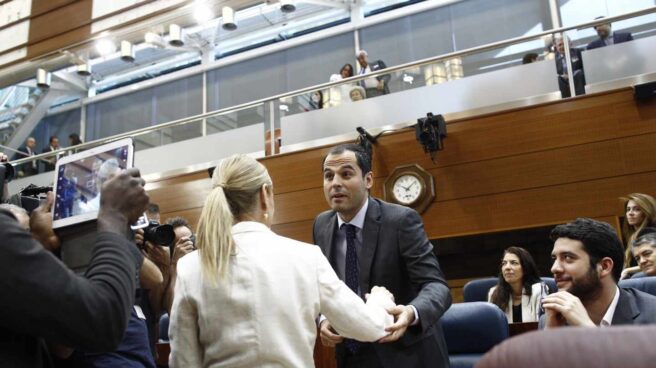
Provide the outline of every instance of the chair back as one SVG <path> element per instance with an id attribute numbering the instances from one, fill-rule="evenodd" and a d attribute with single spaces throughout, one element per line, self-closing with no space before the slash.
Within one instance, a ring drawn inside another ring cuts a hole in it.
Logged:
<path id="1" fill-rule="evenodd" d="M 159 324 L 159 341 L 162 342 L 168 342 L 169 340 L 169 336 L 168 332 L 169 328 L 169 316 L 168 314 L 164 314 L 160 317 Z"/>
<path id="2" fill-rule="evenodd" d="M 507 338 L 509 334 L 507 318 L 503 312 L 495 305 L 486 302 L 454 303 L 442 317 L 441 321 L 448 350 L 451 368 L 473 367 L 480 357 L 494 346 Z"/>
<path id="3" fill-rule="evenodd" d="M 478 362 L 477 368 L 494 368 L 498 367 L 511 368 L 538 367 L 550 368 L 579 367 L 594 367 L 623 368 L 629 366 L 633 368 L 652 368 L 656 359 L 656 349 L 652 348 L 656 329 L 654 325 L 639 325 L 629 326 L 625 325 L 608 328 L 573 327 L 552 329 L 527 333 L 507 340 L 495 347 Z"/>
<path id="4" fill-rule="evenodd" d="M 640 291 L 656 296 L 656 277 L 653 276 L 651 277 L 633 278 L 625 280 L 619 280 L 618 286 L 622 288 L 634 288 Z"/>
<path id="5" fill-rule="evenodd" d="M 497 284 L 498 278 L 496 277 L 489 277 L 470 281 L 465 284 L 463 291 L 464 302 L 487 302 L 488 293 L 491 288 Z"/>

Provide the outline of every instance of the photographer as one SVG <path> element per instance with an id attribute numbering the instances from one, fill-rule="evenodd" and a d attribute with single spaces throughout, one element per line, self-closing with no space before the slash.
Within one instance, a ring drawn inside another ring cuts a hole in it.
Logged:
<path id="1" fill-rule="evenodd" d="M 169 248 L 155 242 L 146 240 L 149 238 L 144 234 L 144 229 L 139 229 L 135 231 L 134 241 L 137 247 L 141 249 L 142 254 L 144 255 L 145 261 L 140 273 L 140 277 L 141 285 L 137 292 L 138 298 L 136 302 L 142 309 L 146 322 L 152 355 L 156 357 L 157 325 L 164 306 L 164 295 L 169 274 L 170 262 Z M 159 222 L 151 219 L 153 219 L 151 210 L 157 205 L 149 204 L 147 210 L 147 217 L 152 220 L 151 225 L 158 226 Z"/>
<path id="2" fill-rule="evenodd" d="M 50 193 L 46 206 L 38 209 L 31 219 L 32 234 L 24 230 L 9 211 L 0 208 L 0 238 L 4 240 L 0 248 L 0 293 L 4 296 L 0 302 L 0 335 L 0 361 L 2 366 L 13 367 L 35 367 L 50 366 L 50 360 L 43 341 L 72 347 L 87 351 L 107 351 L 114 350 L 123 337 L 132 308 L 135 285 L 135 271 L 142 261 L 141 256 L 126 237 L 127 226 L 139 217 L 148 202 L 148 197 L 144 190 L 144 182 L 136 168 L 122 171 L 103 185 L 97 224 L 98 232 L 92 257 L 84 277 L 77 276 L 43 247 L 56 248 L 59 241 L 52 229 L 51 217 L 46 214 L 54 199 Z"/>
<path id="3" fill-rule="evenodd" d="M 187 220 L 181 217 L 175 217 L 167 220 L 167 224 L 172 225 L 176 236 L 172 248 L 171 262 L 168 283 L 165 291 L 164 300 L 166 310 L 170 315 L 174 295 L 174 291 L 177 275 L 177 264 L 180 258 L 195 250 L 195 238 Z"/>

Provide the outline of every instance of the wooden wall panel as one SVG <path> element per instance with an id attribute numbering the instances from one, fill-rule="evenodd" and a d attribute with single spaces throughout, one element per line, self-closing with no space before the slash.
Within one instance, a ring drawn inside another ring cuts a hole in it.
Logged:
<path id="1" fill-rule="evenodd" d="M 386 177 L 394 167 L 415 162 L 427 169 L 442 167 L 456 167 L 463 164 L 478 162 L 487 162 L 493 159 L 518 156 L 561 148 L 636 136 L 656 131 L 656 106 L 652 104 L 641 106 L 636 105 L 631 94 L 625 91 L 606 94 L 572 101 L 551 103 L 529 109 L 524 109 L 483 117 L 450 122 L 448 126 L 449 136 L 445 141 L 445 150 L 438 153 L 437 164 L 433 164 L 428 156 L 423 153 L 411 130 L 382 137 L 374 152 L 374 174 L 376 178 Z M 278 194 L 321 186 L 321 160 L 330 148 L 321 148 L 297 153 L 286 154 L 262 160 L 272 175 Z"/>
<path id="2" fill-rule="evenodd" d="M 622 210 L 617 197 L 633 191 L 656 193 L 656 161 L 651 151 L 656 144 L 656 104 L 637 105 L 628 89 L 588 97 L 510 111 L 504 113 L 451 122 L 444 152 L 438 152 L 437 166 L 432 163 L 415 142 L 414 132 L 409 130 L 382 137 L 376 149 L 374 167 L 376 177 L 372 195 L 381 196 L 382 183 L 391 170 L 398 165 L 417 162 L 429 170 L 436 178 L 437 199 L 423 216 L 429 237 L 437 238 L 558 223 L 580 216 L 609 217 L 621 215 Z M 329 148 L 324 147 L 262 159 L 273 179 L 276 196 L 275 229 L 304 241 L 310 241 L 312 219 L 320 212 L 328 208 L 323 197 L 321 173 L 321 161 Z M 147 185 L 154 201 L 159 203 L 164 211 L 193 213 L 193 208 L 200 210 L 205 196 L 210 190 L 210 182 L 205 171 L 174 178 L 156 181 Z"/>
<path id="3" fill-rule="evenodd" d="M 78 2 L 87 1 L 85 0 L 32 0 L 32 6 L 31 15 L 39 15 L 47 12 L 52 11 L 67 5 Z"/>
<path id="4" fill-rule="evenodd" d="M 31 58 L 86 40 L 90 35 L 91 30 L 92 0 L 82 0 L 80 1 L 60 1 L 52 2 L 58 4 L 46 5 L 50 1 L 36 1 L 33 5 L 32 11 L 35 13 L 35 9 L 43 14 L 32 18 L 30 25 L 30 32 L 27 58 Z"/>

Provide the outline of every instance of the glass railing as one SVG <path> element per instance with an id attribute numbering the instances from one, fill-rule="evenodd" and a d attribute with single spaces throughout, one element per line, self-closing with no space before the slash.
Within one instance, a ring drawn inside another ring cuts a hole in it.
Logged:
<path id="1" fill-rule="evenodd" d="M 137 150 L 142 151 L 174 143 L 211 136 L 225 139 L 215 141 L 228 148 L 240 143 L 236 131 L 249 128 L 249 144 L 260 145 L 258 149 L 269 155 L 326 143 L 325 138 L 354 133 L 357 125 L 380 130 L 391 125 L 410 125 L 428 112 L 445 114 L 446 118 L 471 116 L 573 96 L 631 85 L 636 77 L 641 81 L 656 81 L 656 23 L 648 20 L 631 42 L 618 43 L 604 48 L 584 50 L 594 37 L 582 34 L 595 25 L 629 19 L 654 18 L 656 7 L 631 13 L 497 42 L 346 78 L 211 112 L 136 130 L 75 146 L 77 151 L 127 137 L 134 137 Z M 54 152 L 12 161 L 19 166 L 37 160 L 44 160 L 70 153 L 71 146 Z M 530 52 L 537 55 L 535 62 L 523 64 L 521 59 Z M 586 83 L 578 85 L 582 72 Z M 252 135 L 261 128 L 258 139 Z M 575 40 L 566 43 L 559 40 Z"/>

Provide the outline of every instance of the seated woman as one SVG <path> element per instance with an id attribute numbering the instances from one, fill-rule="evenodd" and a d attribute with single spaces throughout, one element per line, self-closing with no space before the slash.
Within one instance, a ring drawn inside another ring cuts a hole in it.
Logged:
<path id="1" fill-rule="evenodd" d="M 180 259 L 169 329 L 171 349 L 170 367 L 258 367 L 263 366 L 314 367 L 313 352 L 317 329 L 315 319 L 322 313 L 341 336 L 363 341 L 375 341 L 387 335 L 384 329 L 394 321 L 385 309 L 394 305 L 391 294 L 384 288 L 374 287 L 365 302 L 340 281 L 318 247 L 280 236 L 271 231 L 274 211 L 274 200 L 272 183 L 266 167 L 247 155 L 235 155 L 222 161 L 215 170 L 212 181 L 213 188 L 206 201 L 199 220 L 197 235 L 197 249 Z"/>
<path id="2" fill-rule="evenodd" d="M 535 263 L 529 252 L 520 247 L 510 247 L 505 250 L 503 257 L 497 285 L 491 288 L 488 294 L 488 301 L 496 305 L 505 312 L 509 323 L 530 322 L 538 322 L 540 306 L 542 296 L 548 294 L 548 288 L 540 279 Z"/>
<path id="3" fill-rule="evenodd" d="M 360 86 L 352 86 L 350 90 L 349 94 L 351 101 L 355 102 L 357 101 L 364 100 L 366 95 L 365 90 L 365 89 Z"/>
<path id="4" fill-rule="evenodd" d="M 622 230 L 623 239 L 625 246 L 625 259 L 624 268 L 621 279 L 629 278 L 640 271 L 640 269 L 635 260 L 631 252 L 630 244 L 636 240 L 636 235 L 645 228 L 650 227 L 656 227 L 656 200 L 650 195 L 639 193 L 633 193 L 619 199 L 623 201 L 625 212 L 625 219 Z"/>

